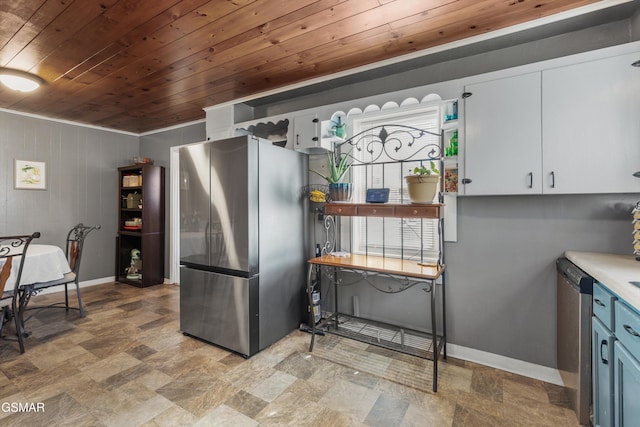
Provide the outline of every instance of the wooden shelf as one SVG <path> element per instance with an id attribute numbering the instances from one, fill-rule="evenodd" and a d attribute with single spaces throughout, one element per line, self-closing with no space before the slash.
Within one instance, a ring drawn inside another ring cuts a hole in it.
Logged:
<path id="1" fill-rule="evenodd" d="M 340 268 L 370 271 L 424 279 L 434 280 L 441 276 L 445 269 L 445 265 L 420 265 L 418 261 L 395 258 L 367 255 L 351 254 L 345 257 L 340 257 L 329 254 L 319 257 L 313 258 L 308 261 L 310 264 L 332 266 Z"/>
<path id="2" fill-rule="evenodd" d="M 443 204 L 439 203 L 427 204 L 390 204 L 386 203 L 382 204 L 362 203 L 327 203 L 324 207 L 324 213 L 328 215 L 349 216 L 362 216 L 385 217 L 408 218 L 412 217 L 419 218 L 429 218 L 436 219 L 441 217 Z"/>

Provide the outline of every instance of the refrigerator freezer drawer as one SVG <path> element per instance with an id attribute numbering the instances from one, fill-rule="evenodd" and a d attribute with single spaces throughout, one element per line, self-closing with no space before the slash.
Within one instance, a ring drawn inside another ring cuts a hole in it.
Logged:
<path id="1" fill-rule="evenodd" d="M 250 279 L 194 269 L 182 266 L 180 272 L 180 327 L 182 332 L 236 352 L 249 357 L 258 351 L 258 277 Z"/>

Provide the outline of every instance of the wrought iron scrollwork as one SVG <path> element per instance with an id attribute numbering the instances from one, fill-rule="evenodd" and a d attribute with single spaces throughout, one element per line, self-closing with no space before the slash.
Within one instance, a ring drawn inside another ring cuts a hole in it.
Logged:
<path id="1" fill-rule="evenodd" d="M 433 289 L 433 285 L 432 281 L 426 281 L 408 277 L 370 271 L 356 270 L 345 268 L 340 269 L 341 272 L 347 272 L 356 276 L 351 280 L 346 281 L 334 268 L 325 266 L 323 272 L 330 282 L 342 287 L 354 285 L 361 282 L 365 282 L 375 289 L 383 293 L 392 294 L 403 292 L 417 285 L 424 285 L 423 291 L 430 293 Z M 384 286 L 380 283 L 376 282 L 375 278 L 380 278 L 391 279 L 384 281 Z"/>
<path id="2" fill-rule="evenodd" d="M 343 142 L 336 144 L 336 148 L 349 146 L 349 156 L 354 164 L 367 164 L 428 160 L 438 160 L 443 156 L 441 140 L 442 134 L 405 125 L 389 124 L 374 127 L 361 132 Z M 434 137 L 434 143 L 416 143 L 426 137 Z M 357 154 L 367 152 L 369 157 L 365 160 L 363 155 L 353 155 L 354 149 Z"/>
<path id="3" fill-rule="evenodd" d="M 16 254 L 19 255 L 23 253 L 25 247 L 32 239 L 41 237 L 39 232 L 36 232 L 31 235 L 27 235 L 6 237 L 0 237 L 0 256 L 5 257 L 11 256 Z"/>
<path id="4" fill-rule="evenodd" d="M 69 240 L 74 240 L 72 241 L 79 242 L 84 241 L 85 237 L 93 230 L 97 230 L 101 228 L 101 225 L 89 226 L 84 226 L 81 222 L 72 229 L 70 233 Z"/>
<path id="5" fill-rule="evenodd" d="M 326 215 L 324 218 L 324 224 L 326 238 L 325 241 L 324 246 L 322 249 L 322 254 L 329 254 L 335 250 L 336 242 L 336 229 L 335 218 L 331 215 Z"/>

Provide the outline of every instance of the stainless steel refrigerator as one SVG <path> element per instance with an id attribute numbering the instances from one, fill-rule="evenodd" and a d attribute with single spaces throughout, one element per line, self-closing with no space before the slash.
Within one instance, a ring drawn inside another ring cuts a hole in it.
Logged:
<path id="1" fill-rule="evenodd" d="M 248 357 L 267 347 L 298 327 L 305 316 L 306 212 L 303 191 L 308 175 L 306 156 L 250 135 L 182 147 L 179 151 L 180 171 L 180 327 L 184 334 L 199 338 Z"/>

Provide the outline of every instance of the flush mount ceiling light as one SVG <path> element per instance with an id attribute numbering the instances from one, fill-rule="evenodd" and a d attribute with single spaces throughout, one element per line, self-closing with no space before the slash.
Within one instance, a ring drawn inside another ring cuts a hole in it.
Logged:
<path id="1" fill-rule="evenodd" d="M 10 89 L 22 92 L 30 92 L 36 89 L 45 82 L 43 79 L 33 74 L 19 70 L 4 68 L 0 68 L 0 82 Z"/>

